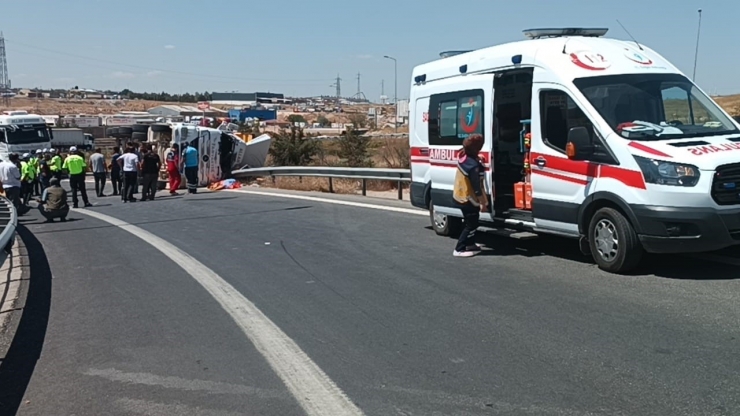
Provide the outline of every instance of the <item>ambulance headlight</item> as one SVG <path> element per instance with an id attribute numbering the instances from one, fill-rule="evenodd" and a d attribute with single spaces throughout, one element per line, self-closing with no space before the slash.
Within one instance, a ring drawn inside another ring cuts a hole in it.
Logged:
<path id="1" fill-rule="evenodd" d="M 700 177 L 700 171 L 696 166 L 651 159 L 638 156 L 634 156 L 643 174 L 646 183 L 674 186 L 694 187 L 698 182 Z"/>

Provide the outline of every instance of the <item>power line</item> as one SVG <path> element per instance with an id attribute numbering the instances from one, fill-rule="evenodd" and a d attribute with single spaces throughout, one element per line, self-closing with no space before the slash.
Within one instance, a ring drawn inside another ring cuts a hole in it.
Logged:
<path id="1" fill-rule="evenodd" d="M 321 79 L 277 79 L 257 78 L 237 77 L 217 75 L 171 70 L 153 67 L 142 66 L 96 58 L 64 52 L 58 51 L 51 49 L 39 47 L 15 41 L 8 41 L 6 38 L 6 42 L 24 47 L 75 58 L 114 65 L 150 71 L 158 71 L 163 73 L 167 73 L 206 78 L 239 80 L 244 81 L 277 82 L 326 82 Z"/>

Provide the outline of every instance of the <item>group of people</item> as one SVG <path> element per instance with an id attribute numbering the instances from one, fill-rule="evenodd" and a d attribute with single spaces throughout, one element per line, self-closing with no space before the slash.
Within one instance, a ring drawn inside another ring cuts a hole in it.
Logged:
<path id="1" fill-rule="evenodd" d="M 139 177 L 142 183 L 142 201 L 153 200 L 157 191 L 159 174 L 163 162 L 151 144 L 146 143 L 141 145 L 133 144 L 127 145 L 122 154 L 119 147 L 115 147 L 111 162 L 111 179 L 113 183 L 114 195 L 121 195 L 123 202 L 134 202 L 138 200 L 133 195 L 138 193 Z M 181 156 L 183 161 L 182 166 L 186 178 L 188 193 L 197 194 L 198 174 L 198 152 L 196 148 L 185 143 L 182 155 L 178 144 L 173 144 L 167 153 L 165 159 L 169 182 L 170 195 L 176 195 L 181 183 Z M 105 186 L 103 181 L 101 188 Z"/>
<path id="2" fill-rule="evenodd" d="M 7 198 L 13 203 L 19 215 L 25 215 L 29 210 L 29 203 L 32 197 L 37 197 L 40 212 L 49 222 L 57 218 L 65 221 L 70 208 L 67 202 L 67 191 L 61 187 L 62 173 L 68 172 L 73 208 L 79 208 L 79 195 L 85 207 L 90 207 L 85 184 L 86 174 L 89 168 L 95 180 L 95 192 L 98 197 L 106 197 L 104 191 L 109 172 L 113 188 L 113 195 L 120 195 L 124 202 L 136 202 L 134 195 L 139 192 L 139 178 L 142 183 L 142 200 L 154 200 L 158 187 L 159 174 L 163 163 L 151 144 L 130 143 L 121 154 L 120 147 L 115 147 L 110 165 L 106 165 L 104 156 L 98 147 L 85 162 L 85 154 L 72 146 L 64 159 L 58 149 L 44 149 L 21 155 L 14 153 L 9 155 L 8 160 L 0 161 L 0 183 Z M 185 143 L 182 154 L 177 144 L 173 144 L 166 154 L 166 167 L 169 178 L 169 194 L 176 195 L 181 183 L 181 168 L 186 178 L 188 193 L 197 194 L 199 153 L 196 148 Z"/>

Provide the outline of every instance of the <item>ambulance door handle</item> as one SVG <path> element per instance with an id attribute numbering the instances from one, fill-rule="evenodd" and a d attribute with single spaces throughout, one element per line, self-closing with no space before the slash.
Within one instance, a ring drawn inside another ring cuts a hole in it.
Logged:
<path id="1" fill-rule="evenodd" d="M 540 156 L 535 159 L 535 163 L 537 166 L 542 168 L 543 167 L 546 165 L 546 160 L 544 157 Z"/>

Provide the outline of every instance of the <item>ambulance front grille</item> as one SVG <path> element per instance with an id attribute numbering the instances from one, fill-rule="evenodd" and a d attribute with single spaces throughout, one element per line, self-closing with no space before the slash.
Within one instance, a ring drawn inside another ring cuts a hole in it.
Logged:
<path id="1" fill-rule="evenodd" d="M 740 163 L 719 166 L 716 170 L 713 181 L 711 195 L 714 201 L 719 205 L 740 205 Z"/>

